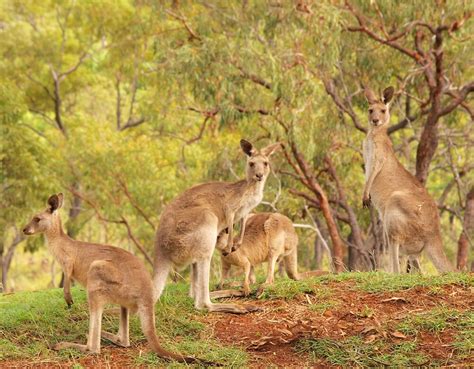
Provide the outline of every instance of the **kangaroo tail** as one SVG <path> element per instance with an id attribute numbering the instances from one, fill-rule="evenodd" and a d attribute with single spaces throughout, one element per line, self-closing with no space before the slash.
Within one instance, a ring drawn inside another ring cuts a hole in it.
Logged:
<path id="1" fill-rule="evenodd" d="M 157 255 L 155 258 L 154 266 L 153 279 L 154 291 L 153 298 L 155 303 L 160 297 L 166 284 L 167 278 L 171 269 L 172 269 L 172 265 L 171 261 Z"/>
<path id="2" fill-rule="evenodd" d="M 187 363 L 192 363 L 208 365 L 212 366 L 217 364 L 210 362 L 193 357 L 183 356 L 183 355 L 171 352 L 163 348 L 160 344 L 158 338 L 156 334 L 155 325 L 155 317 L 153 308 L 153 304 L 150 305 L 152 306 L 142 307 L 139 309 L 138 314 L 140 319 L 142 330 L 153 352 L 154 352 L 161 358 L 169 360 L 174 360 L 178 362 Z"/>
<path id="3" fill-rule="evenodd" d="M 456 270 L 454 268 L 446 256 L 444 252 L 442 243 L 441 236 L 436 237 L 426 244 L 425 249 L 428 255 L 439 273 L 444 273 L 454 271 Z"/>
<path id="4" fill-rule="evenodd" d="M 290 254 L 284 257 L 284 262 L 285 270 L 287 274 L 288 277 L 294 280 L 298 280 L 301 279 L 301 278 L 297 271 L 297 247 L 295 247 L 291 252 Z"/>

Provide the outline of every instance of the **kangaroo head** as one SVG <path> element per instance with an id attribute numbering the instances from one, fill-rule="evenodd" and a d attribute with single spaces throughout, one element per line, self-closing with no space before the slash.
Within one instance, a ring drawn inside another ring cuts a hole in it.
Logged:
<path id="1" fill-rule="evenodd" d="M 277 149 L 281 147 L 280 143 L 272 144 L 264 148 L 259 150 L 254 147 L 251 143 L 243 139 L 239 142 L 243 151 L 247 155 L 246 176 L 247 180 L 256 182 L 265 181 L 268 176 L 270 172 L 270 167 L 269 158 Z"/>
<path id="2" fill-rule="evenodd" d="M 390 116 L 389 111 L 389 103 L 393 97 L 394 91 L 394 87 L 388 87 L 384 90 L 381 99 L 377 98 L 373 91 L 369 89 L 365 89 L 365 95 L 369 104 L 368 115 L 369 113 L 369 124 L 376 127 L 386 125 L 389 123 Z"/>
<path id="3" fill-rule="evenodd" d="M 28 224 L 24 227 L 23 232 L 26 235 L 31 235 L 44 232 L 57 227 L 60 222 L 59 218 L 58 209 L 62 207 L 64 197 L 62 193 L 51 195 L 48 201 L 48 208 L 43 211 L 36 214 Z"/>
<path id="4" fill-rule="evenodd" d="M 228 229 L 226 228 L 219 233 L 217 237 L 216 248 L 217 249 L 222 252 L 222 253 L 226 251 L 227 246 L 228 234 Z"/>

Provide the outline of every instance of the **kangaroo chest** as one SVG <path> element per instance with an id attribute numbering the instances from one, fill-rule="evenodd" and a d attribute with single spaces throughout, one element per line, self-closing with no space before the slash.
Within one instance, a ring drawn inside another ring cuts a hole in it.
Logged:
<path id="1" fill-rule="evenodd" d="M 235 217 L 235 222 L 236 222 L 241 219 L 248 214 L 262 201 L 263 197 L 263 191 L 258 189 L 255 189 L 257 190 L 250 192 L 248 196 L 244 196 L 241 201 L 239 207 L 236 212 Z"/>
<path id="2" fill-rule="evenodd" d="M 363 144 L 363 154 L 364 160 L 365 176 L 366 180 L 369 178 L 371 169 L 373 165 L 375 152 L 375 144 L 373 138 L 368 136 L 364 141 Z"/>

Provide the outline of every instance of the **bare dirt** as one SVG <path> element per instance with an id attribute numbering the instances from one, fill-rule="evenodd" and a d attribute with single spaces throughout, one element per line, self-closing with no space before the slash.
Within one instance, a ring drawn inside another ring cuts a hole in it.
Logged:
<path id="1" fill-rule="evenodd" d="M 331 291 L 330 300 L 338 302 L 335 306 L 323 312 L 310 306 L 322 303 L 313 295 L 302 295 L 290 300 L 281 299 L 252 301 L 264 310 L 246 315 L 210 314 L 198 317 L 201 321 L 210 327 L 213 336 L 224 345 L 232 345 L 248 351 L 250 359 L 249 366 L 255 368 L 265 368 L 270 366 L 287 367 L 332 367 L 325 359 L 312 360 L 306 353 L 298 353 L 294 346 L 297 341 L 304 338 L 325 338 L 339 340 L 352 336 L 362 337 L 367 344 L 381 338 L 397 342 L 410 339 L 396 329 L 397 324 L 406 318 L 437 307 L 441 305 L 461 311 L 474 310 L 474 300 L 472 288 L 456 285 L 444 286 L 434 293 L 423 287 L 417 287 L 397 292 L 367 293 L 355 290 L 352 281 L 347 282 L 332 282 L 327 285 Z M 17 368 L 70 368 L 75 361 L 87 368 L 123 368 L 136 366 L 133 359 L 138 354 L 147 352 L 146 342 L 127 349 L 110 346 L 104 348 L 101 356 L 87 356 L 74 361 L 54 362 L 41 362 L 39 358 L 33 358 L 34 364 L 30 361 L 12 361 L 0 363 L 0 367 Z M 461 367 L 474 366 L 474 360 L 464 359 L 452 359 L 454 350 L 452 346 L 456 331 L 449 329 L 436 333 L 422 331 L 416 338 L 419 350 L 430 357 L 444 362 L 446 366 Z"/>

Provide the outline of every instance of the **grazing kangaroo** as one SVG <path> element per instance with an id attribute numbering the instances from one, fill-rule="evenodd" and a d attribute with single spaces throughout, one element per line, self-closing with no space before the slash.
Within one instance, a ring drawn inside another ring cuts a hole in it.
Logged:
<path id="1" fill-rule="evenodd" d="M 264 262 L 268 262 L 268 269 L 265 285 L 273 284 L 274 278 L 275 265 L 278 259 L 283 258 L 285 267 L 288 277 L 295 280 L 300 280 L 299 276 L 297 272 L 297 253 L 298 237 L 296 233 L 291 220 L 282 214 L 276 213 L 260 213 L 250 216 L 247 221 L 245 233 L 243 239 L 242 245 L 238 250 L 226 255 L 222 254 L 221 259 L 222 266 L 221 285 L 228 278 L 231 266 L 234 265 L 244 269 L 245 276 L 243 288 L 245 296 L 250 293 L 250 284 L 255 282 L 252 268 Z M 219 235 L 216 248 L 220 250 L 224 250 L 226 246 L 225 230 Z"/>
<path id="2" fill-rule="evenodd" d="M 400 273 L 399 258 L 399 248 L 417 265 L 417 258 L 424 249 L 439 272 L 446 272 L 454 270 L 443 251 L 438 210 L 436 204 L 424 187 L 411 173 L 407 171 L 397 159 L 394 152 L 391 141 L 387 133 L 390 118 L 389 109 L 389 103 L 393 96 L 394 91 L 393 87 L 389 87 L 384 90 L 381 100 L 370 90 L 366 89 L 365 94 L 369 104 L 369 130 L 363 146 L 366 181 L 363 196 L 363 206 L 369 206 L 371 201 L 378 211 L 382 221 L 385 237 L 388 243 L 392 269 L 394 273 Z"/>
<path id="3" fill-rule="evenodd" d="M 191 282 L 190 295 L 194 298 L 196 309 L 202 309 L 206 308 L 211 312 L 221 312 L 244 313 L 255 309 L 251 306 L 246 307 L 233 304 L 215 304 L 211 302 L 209 292 L 209 279 L 211 259 L 215 247 L 218 234 L 225 229 L 229 230 L 225 252 L 229 253 L 237 248 L 238 244 L 233 248 L 233 224 L 242 219 L 241 235 L 239 242 L 245 233 L 245 219 L 252 209 L 262 201 L 264 185 L 270 171 L 269 157 L 281 146 L 277 143 L 270 145 L 260 150 L 255 149 L 252 144 L 245 140 L 241 140 L 240 144 L 243 151 L 247 156 L 246 171 L 246 179 L 235 182 L 214 182 L 197 185 L 185 191 L 168 205 L 161 216 L 159 227 L 156 234 L 154 280 L 156 299 L 160 297 L 166 282 L 169 271 L 174 266 L 181 268 L 191 264 Z"/>
<path id="4" fill-rule="evenodd" d="M 152 280 L 143 263 L 139 258 L 122 249 L 107 245 L 95 244 L 73 240 L 64 233 L 58 211 L 63 203 L 63 194 L 51 195 L 48 201 L 48 208 L 34 216 L 30 222 L 23 230 L 24 234 L 29 235 L 44 233 L 48 244 L 49 249 L 61 266 L 64 273 L 64 296 L 69 307 L 73 302 L 70 291 L 71 279 L 75 280 L 86 288 L 90 316 L 89 331 L 87 345 L 67 342 L 58 343 L 54 349 L 74 348 L 84 352 L 99 354 L 101 336 L 119 346 L 126 347 L 130 346 L 129 335 L 129 313 L 137 312 L 140 318 L 142 329 L 153 351 L 160 357 L 188 363 L 203 362 L 197 359 L 170 352 L 161 347 L 155 331 L 155 323 L 153 289 Z M 104 306 L 107 302 L 121 305 L 120 325 L 117 335 L 101 331 L 101 323 Z"/>

